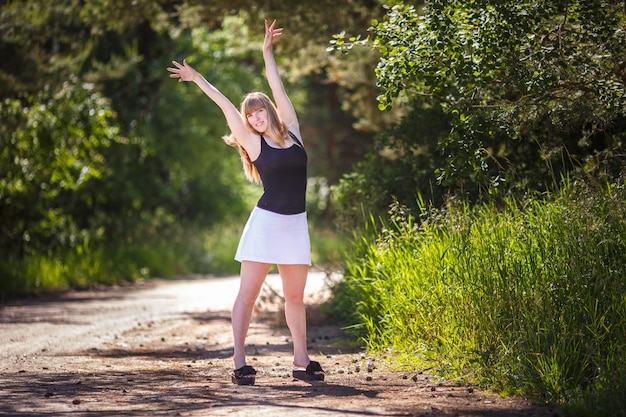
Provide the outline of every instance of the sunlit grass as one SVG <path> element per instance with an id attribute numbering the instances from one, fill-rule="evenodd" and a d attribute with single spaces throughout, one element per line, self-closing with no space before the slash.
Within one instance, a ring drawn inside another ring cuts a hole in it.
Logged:
<path id="1" fill-rule="evenodd" d="M 512 200 L 503 208 L 487 204 L 476 208 L 452 203 L 445 213 L 422 213 L 420 223 L 396 205 L 386 228 L 372 221 L 371 231 L 355 241 L 354 249 L 348 254 L 345 280 L 334 292 L 338 310 L 348 314 L 370 349 L 374 351 L 391 350 L 398 365 L 415 368 L 434 367 L 442 376 L 483 384 L 504 393 L 524 393 L 549 402 L 590 407 L 597 413 L 626 409 L 625 361 L 626 335 L 626 191 L 622 185 L 600 190 L 579 186 L 566 186 L 561 194 L 548 200 L 530 199 L 520 202 Z"/>
<path id="2" fill-rule="evenodd" d="M 20 260 L 0 260 L 0 299 L 33 293 L 87 287 L 97 284 L 112 284 L 154 277 L 169 277 L 191 272 L 194 267 L 204 267 L 200 244 L 193 233 L 172 234 L 162 239 L 151 239 L 140 242 L 119 242 L 112 244 L 85 243 L 67 252 L 50 255 L 32 254 Z"/>

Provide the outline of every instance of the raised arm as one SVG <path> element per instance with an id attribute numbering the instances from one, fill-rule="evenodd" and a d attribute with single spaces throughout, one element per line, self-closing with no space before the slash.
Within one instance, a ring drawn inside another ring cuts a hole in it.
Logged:
<path id="1" fill-rule="evenodd" d="M 226 119 L 228 125 L 238 143 L 251 155 L 257 155 L 260 151 L 260 144 L 258 140 L 258 136 L 251 132 L 242 118 L 238 110 L 227 97 L 209 82 L 191 66 L 187 63 L 185 58 L 182 64 L 172 60 L 173 67 L 166 68 L 171 73 L 170 78 L 176 78 L 181 82 L 186 81 L 193 82 L 213 101 L 220 107 Z"/>
<path id="2" fill-rule="evenodd" d="M 263 48 L 263 54 L 267 80 L 269 85 L 281 119 L 287 124 L 288 128 L 300 138 L 299 124 L 296 112 L 284 88 L 272 50 L 273 39 L 281 35 L 283 28 L 275 28 L 276 22 L 275 20 L 270 24 L 265 19 L 265 38 Z"/>

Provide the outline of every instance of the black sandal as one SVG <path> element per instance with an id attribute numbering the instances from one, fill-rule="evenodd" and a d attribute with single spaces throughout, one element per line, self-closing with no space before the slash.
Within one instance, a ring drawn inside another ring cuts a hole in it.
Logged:
<path id="1" fill-rule="evenodd" d="M 310 361 L 310 362 L 305 369 L 293 369 L 293 376 L 294 378 L 306 381 L 324 381 L 325 373 L 318 361 Z"/>
<path id="2" fill-rule="evenodd" d="M 233 383 L 239 385 L 254 385 L 255 381 L 256 370 L 251 366 L 246 365 L 242 367 L 233 371 L 231 377 Z"/>

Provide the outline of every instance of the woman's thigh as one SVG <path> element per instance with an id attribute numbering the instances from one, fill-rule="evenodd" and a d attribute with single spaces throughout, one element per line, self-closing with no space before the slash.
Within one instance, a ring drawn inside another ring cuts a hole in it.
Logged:
<path id="1" fill-rule="evenodd" d="M 270 269 L 271 264 L 249 261 L 244 261 L 241 263 L 240 278 L 240 285 L 239 292 L 241 296 L 243 296 L 251 301 L 257 298 L 264 281 Z"/>
<path id="2" fill-rule="evenodd" d="M 283 287 L 283 291 L 286 301 L 302 301 L 308 274 L 309 266 L 304 264 L 296 264 L 294 265 L 290 264 L 288 265 L 278 265 L 278 269 L 282 280 Z"/>

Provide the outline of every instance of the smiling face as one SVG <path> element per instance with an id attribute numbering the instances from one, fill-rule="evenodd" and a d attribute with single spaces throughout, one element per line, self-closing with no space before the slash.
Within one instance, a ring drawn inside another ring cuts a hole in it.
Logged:
<path id="1" fill-rule="evenodd" d="M 260 134 L 273 134 L 277 126 L 281 125 L 276 109 L 274 105 L 266 94 L 259 92 L 254 92 L 246 95 L 241 105 L 241 114 L 246 120 L 250 128 Z"/>
<path id="2" fill-rule="evenodd" d="M 268 128 L 268 114 L 265 108 L 262 107 L 247 114 L 247 119 L 249 126 L 259 133 L 262 134 L 266 132 Z"/>

